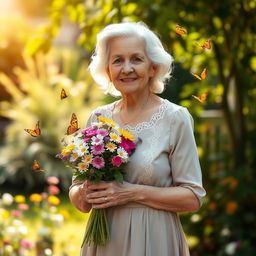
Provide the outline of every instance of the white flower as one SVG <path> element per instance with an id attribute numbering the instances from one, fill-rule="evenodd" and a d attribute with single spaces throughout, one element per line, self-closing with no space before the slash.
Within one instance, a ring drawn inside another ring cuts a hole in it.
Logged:
<path id="1" fill-rule="evenodd" d="M 74 162 L 78 159 L 79 155 L 76 153 L 72 153 L 74 154 L 71 154 L 69 161 L 70 159 L 70 162 Z"/>
<path id="2" fill-rule="evenodd" d="M 88 164 L 84 161 L 83 161 L 79 163 L 78 166 L 78 170 L 84 172 L 88 169 Z"/>
<path id="3" fill-rule="evenodd" d="M 53 223 L 58 227 L 60 227 L 63 223 L 64 219 L 63 215 L 59 214 L 52 214 L 50 218 Z"/>
<path id="4" fill-rule="evenodd" d="M 2 196 L 2 204 L 5 205 L 11 205 L 12 204 L 14 199 L 12 195 L 8 193 L 4 193 Z"/>
<path id="5" fill-rule="evenodd" d="M 89 146 L 88 148 L 87 144 L 84 144 L 84 145 L 80 147 L 79 145 L 79 147 L 75 147 L 75 149 L 73 150 L 76 155 L 77 153 L 79 157 L 80 157 L 86 154 L 87 153 L 88 153 Z"/>
<path id="6" fill-rule="evenodd" d="M 99 135 L 93 136 L 91 140 L 92 140 L 91 144 L 94 145 L 98 145 L 103 143 L 103 141 L 104 137 L 102 135 L 98 134 Z"/>
<path id="7" fill-rule="evenodd" d="M 48 236 L 50 233 L 50 229 L 47 227 L 43 227 L 45 226 L 39 228 L 41 229 L 38 230 L 38 234 L 42 236 Z"/>
<path id="8" fill-rule="evenodd" d="M 20 226 L 18 229 L 18 233 L 22 235 L 27 235 L 28 231 L 28 228 L 25 226 Z"/>
<path id="9" fill-rule="evenodd" d="M 5 244 L 4 249 L 9 255 L 12 255 L 13 251 L 13 247 L 10 245 L 6 245 Z"/>
<path id="10" fill-rule="evenodd" d="M 227 244 L 225 248 L 225 252 L 229 255 L 233 255 L 235 252 L 238 246 L 237 242 L 232 242 L 228 244 Z"/>
<path id="11" fill-rule="evenodd" d="M 120 156 L 122 159 L 127 160 L 128 158 L 128 154 L 124 149 L 120 147 L 120 148 L 117 149 L 117 153 L 119 157 Z"/>
<path id="12" fill-rule="evenodd" d="M 6 228 L 6 233 L 7 235 L 12 237 L 16 235 L 17 230 L 14 226 L 10 226 Z"/>
<path id="13" fill-rule="evenodd" d="M 53 251 L 49 248 L 45 248 L 47 249 L 44 249 L 44 255 L 49 256 L 53 255 L 52 252 Z"/>

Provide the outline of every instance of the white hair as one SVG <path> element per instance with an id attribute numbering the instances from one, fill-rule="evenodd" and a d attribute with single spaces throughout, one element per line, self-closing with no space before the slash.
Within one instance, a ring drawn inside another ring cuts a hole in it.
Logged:
<path id="1" fill-rule="evenodd" d="M 114 38 L 122 36 L 135 36 L 141 38 L 145 41 L 145 48 L 147 56 L 152 63 L 156 68 L 155 76 L 151 78 L 151 82 L 150 91 L 153 93 L 162 93 L 164 89 L 164 83 L 170 76 L 172 69 L 173 58 L 170 54 L 166 52 L 160 40 L 155 33 L 150 30 L 144 23 L 140 22 L 124 22 L 126 23 L 112 24 L 105 27 L 97 36 L 97 41 L 95 51 L 91 58 L 91 62 L 89 66 L 89 70 L 91 74 L 95 81 L 99 84 L 101 89 L 106 93 L 110 94 L 114 96 L 120 96 L 120 92 L 116 90 L 114 86 L 110 80 L 107 73 L 107 69 L 109 54 L 109 41 Z"/>

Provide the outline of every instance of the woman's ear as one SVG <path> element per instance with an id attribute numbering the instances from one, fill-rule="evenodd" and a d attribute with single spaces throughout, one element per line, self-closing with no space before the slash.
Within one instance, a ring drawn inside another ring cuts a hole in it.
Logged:
<path id="1" fill-rule="evenodd" d="M 109 67 L 107 67 L 106 70 L 106 72 L 108 76 L 110 82 L 111 82 L 111 78 L 109 70 Z"/>
<path id="2" fill-rule="evenodd" d="M 150 77 L 154 77 L 157 70 L 157 65 L 153 64 L 151 64 L 149 74 Z"/>

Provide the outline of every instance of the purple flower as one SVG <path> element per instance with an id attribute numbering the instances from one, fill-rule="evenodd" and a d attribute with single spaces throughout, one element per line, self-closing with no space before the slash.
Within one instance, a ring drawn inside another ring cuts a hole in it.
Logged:
<path id="1" fill-rule="evenodd" d="M 97 117 L 102 115 L 101 114 L 100 112 L 96 112 L 95 114 Z"/>
<path id="2" fill-rule="evenodd" d="M 95 168 L 99 169 L 105 166 L 105 162 L 103 158 L 98 156 L 96 157 L 92 160 L 92 164 Z"/>
<path id="3" fill-rule="evenodd" d="M 104 152 L 105 151 L 104 144 L 100 144 L 98 145 L 93 145 L 92 149 L 92 153 L 96 155 L 98 155 Z"/>
<path id="4" fill-rule="evenodd" d="M 98 134 L 104 137 L 108 135 L 108 131 L 105 129 L 98 129 L 97 131 L 97 135 Z"/>
<path id="5" fill-rule="evenodd" d="M 97 133 L 97 127 L 95 126 L 91 126 L 86 128 L 82 130 L 81 129 L 81 133 L 82 133 L 90 137 L 95 136 Z"/>

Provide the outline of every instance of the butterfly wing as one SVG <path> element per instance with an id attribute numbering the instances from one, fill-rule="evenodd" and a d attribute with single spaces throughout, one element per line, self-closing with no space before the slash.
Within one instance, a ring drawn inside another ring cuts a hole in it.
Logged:
<path id="1" fill-rule="evenodd" d="M 200 75 L 201 79 L 202 80 L 206 78 L 206 68 L 204 68 Z"/>
<path id="2" fill-rule="evenodd" d="M 60 97 L 61 99 L 61 100 L 66 98 L 67 97 L 69 96 L 65 93 L 67 92 L 62 88 Z"/>
<path id="3" fill-rule="evenodd" d="M 75 113 L 73 113 L 71 119 L 70 124 L 67 129 L 67 133 L 65 134 L 69 135 L 73 134 L 75 132 L 79 129 L 78 126 L 78 121 L 76 116 Z"/>
<path id="4" fill-rule="evenodd" d="M 204 43 L 201 47 L 205 49 L 211 49 L 211 39 L 209 39 L 204 42 Z"/>
<path id="5" fill-rule="evenodd" d="M 203 93 L 199 96 L 200 97 L 193 95 L 192 96 L 193 98 L 198 101 L 202 103 L 204 103 L 206 101 L 207 95 L 209 93 L 205 92 Z"/>
<path id="6" fill-rule="evenodd" d="M 192 75 L 198 79 L 201 80 L 203 79 L 198 75 L 193 73 Z"/>
<path id="7" fill-rule="evenodd" d="M 42 172 L 45 171 L 41 169 L 37 161 L 38 160 L 34 160 L 32 167 L 33 170 L 37 172 Z"/>
<path id="8" fill-rule="evenodd" d="M 38 121 L 36 125 L 34 130 L 32 129 L 24 129 L 25 131 L 33 137 L 36 137 L 41 134 L 41 131 L 39 121 Z"/>
<path id="9" fill-rule="evenodd" d="M 183 35 L 188 33 L 178 24 L 176 24 L 175 31 L 177 35 Z"/>

